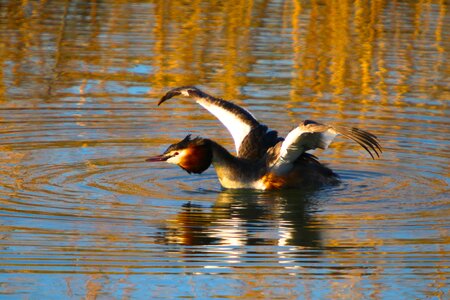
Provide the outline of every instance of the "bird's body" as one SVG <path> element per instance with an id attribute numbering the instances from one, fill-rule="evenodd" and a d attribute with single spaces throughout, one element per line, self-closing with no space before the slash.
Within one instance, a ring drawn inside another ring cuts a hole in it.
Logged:
<path id="1" fill-rule="evenodd" d="M 224 188 L 248 188 L 265 190 L 269 189 L 298 188 L 334 183 L 338 182 L 338 176 L 331 170 L 319 162 L 316 157 L 306 152 L 318 148 L 326 149 L 336 135 L 341 134 L 357 142 L 374 158 L 373 153 L 378 156 L 381 152 L 381 148 L 375 136 L 361 129 L 326 125 L 307 120 L 302 122 L 287 135 L 285 139 L 278 136 L 277 132 L 258 122 L 250 112 L 230 102 L 210 96 L 194 87 L 180 87 L 172 90 L 162 97 L 158 105 L 177 95 L 182 95 L 194 98 L 198 103 L 218 118 L 230 132 L 235 142 L 237 156 L 232 154 L 219 144 L 209 139 L 199 138 L 191 139 L 190 135 L 178 143 L 172 145 L 161 155 L 150 158 L 146 161 L 165 161 L 178 165 L 189 173 L 202 173 L 212 164 L 215 169 L 221 184 Z"/>

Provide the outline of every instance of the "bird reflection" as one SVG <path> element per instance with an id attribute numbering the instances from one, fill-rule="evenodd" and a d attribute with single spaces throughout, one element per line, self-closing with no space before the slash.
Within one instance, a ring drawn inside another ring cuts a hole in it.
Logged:
<path id="1" fill-rule="evenodd" d="M 219 193 L 216 201 L 211 207 L 207 207 L 189 202 L 185 204 L 174 218 L 167 221 L 161 231 L 159 241 L 163 244 L 181 244 L 190 246 L 201 245 L 220 245 L 233 246 L 256 245 L 297 246 L 317 248 L 321 248 L 320 221 L 314 217 L 315 206 L 314 191 L 301 191 L 293 190 L 268 193 L 249 190 L 226 190 Z"/>

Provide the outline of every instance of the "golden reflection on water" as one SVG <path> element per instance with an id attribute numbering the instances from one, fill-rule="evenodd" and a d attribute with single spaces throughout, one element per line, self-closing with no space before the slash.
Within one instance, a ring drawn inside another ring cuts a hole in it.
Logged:
<path id="1" fill-rule="evenodd" d="M 61 15 L 55 16 L 46 8 L 45 1 L 28 3 L 9 1 L 5 7 L 3 25 L 11 34 L 4 34 L 2 65 L 10 61 L 13 65 L 12 72 L 13 84 L 6 86 L 3 79 L 1 89 L 3 94 L 14 86 L 20 86 L 31 73 L 23 67 L 32 64 L 29 57 L 34 57 L 35 46 L 40 52 L 37 57 L 39 73 L 44 75 L 40 80 L 47 81 L 49 92 L 54 84 L 76 80 L 81 76 L 93 79 L 100 79 L 99 90 L 104 90 L 102 79 L 127 79 L 135 81 L 147 81 L 155 93 L 159 93 L 169 85 L 174 86 L 183 84 L 216 83 L 226 99 L 239 96 L 239 88 L 248 83 L 248 74 L 256 71 L 251 67 L 259 57 L 253 56 L 255 44 L 260 37 L 259 28 L 268 17 L 267 4 L 259 2 L 236 0 L 222 3 L 196 1 L 187 6 L 181 1 L 151 1 L 144 12 L 151 16 L 134 29 L 124 21 L 130 18 L 139 5 L 129 7 L 113 2 L 106 12 L 100 3 L 95 2 L 78 7 L 91 21 L 81 23 L 72 21 L 68 16 L 74 8 L 70 1 L 62 1 Z M 327 93 L 338 95 L 349 93 L 371 98 L 377 96 L 386 101 L 388 95 L 394 95 L 397 101 L 401 101 L 405 93 L 415 91 L 423 92 L 423 88 L 434 90 L 438 98 L 444 100 L 448 98 L 444 78 L 448 73 L 445 51 L 446 46 L 442 35 L 447 7 L 443 1 L 435 3 L 427 2 L 411 3 L 376 0 L 369 2 L 341 0 L 323 2 L 313 1 L 304 3 L 297 1 L 287 2 L 281 7 L 273 7 L 271 14 L 280 13 L 284 18 L 279 31 L 280 36 L 290 33 L 292 42 L 291 49 L 279 48 L 265 49 L 275 54 L 291 52 L 295 75 L 291 83 L 291 97 L 312 92 L 316 95 Z M 135 46 L 144 47 L 142 42 L 122 38 L 114 39 L 112 34 L 100 42 L 102 32 L 124 32 L 132 30 L 140 35 L 150 37 L 152 45 L 151 51 L 137 55 L 120 51 Z M 417 82 L 412 78 L 416 69 L 423 69 L 422 62 L 428 67 L 428 61 L 414 57 L 414 47 L 428 47 L 439 55 L 432 66 L 434 77 L 431 81 L 423 77 Z M 153 68 L 149 78 L 128 72 L 108 72 L 116 63 L 114 59 L 126 54 L 127 59 L 118 67 L 125 68 L 133 64 L 148 63 Z M 389 75 L 386 68 L 387 63 L 393 64 L 402 71 L 399 80 L 392 91 L 386 85 Z M 47 56 L 45 49 L 50 45 L 54 46 L 53 55 Z M 48 28 L 42 26 L 49 18 L 56 25 Z M 71 31 L 80 33 L 82 41 L 72 38 Z M 85 69 L 90 65 L 103 66 L 96 71 Z M 54 39 L 44 38 L 44 27 Z M 93 54 L 80 56 L 79 50 Z M 344 97 L 335 97 L 333 101 L 344 101 Z M 413 31 L 403 30 L 412 23 Z M 76 65 L 84 66 L 81 70 L 73 69 Z M 339 109 L 346 109 L 342 102 Z M 219 36 L 214 30 L 219 27 Z M 419 83 L 417 88 L 411 83 Z M 386 28 L 385 24 L 393 25 Z"/>
<path id="2" fill-rule="evenodd" d="M 331 1 L 164 1 L 0 1 L 0 203 L 0 247 L 4 256 L 0 263 L 0 286 L 9 294 L 31 294 L 47 289 L 46 282 L 40 284 L 28 274 L 64 275 L 66 296 L 93 299 L 107 295 L 133 297 L 149 294 L 135 275 L 144 275 L 160 287 L 153 294 L 173 296 L 173 283 L 195 288 L 211 281 L 223 294 L 207 294 L 208 288 L 199 288 L 196 295 L 249 298 L 277 296 L 311 298 L 387 298 L 393 290 L 403 296 L 448 297 L 449 238 L 448 225 L 448 126 L 449 72 L 448 4 L 444 1 L 335 0 Z M 201 85 L 214 94 L 244 104 L 283 133 L 302 118 L 357 124 L 380 135 L 386 150 L 382 160 L 366 161 L 348 144 L 338 140 L 324 157 L 344 173 L 344 186 L 314 193 L 274 194 L 218 191 L 217 181 L 212 171 L 201 177 L 189 177 L 174 167 L 143 165 L 144 158 L 190 132 L 205 135 L 231 146 L 219 124 L 184 98 L 156 110 L 154 104 L 167 88 L 187 84 Z M 196 293 L 182 290 L 178 297 L 189 297 Z M 404 286 L 394 278 L 404 275 Z"/>

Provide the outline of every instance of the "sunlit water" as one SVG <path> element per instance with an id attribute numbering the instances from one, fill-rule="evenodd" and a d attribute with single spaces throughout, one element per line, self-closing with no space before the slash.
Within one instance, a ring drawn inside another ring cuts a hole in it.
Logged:
<path id="1" fill-rule="evenodd" d="M 41 299 L 82 298 L 94 299 L 161 298 L 196 298 L 405 299 L 449 299 L 450 293 L 449 109 L 449 31 L 448 6 L 442 1 L 421 2 L 371 1 L 298 2 L 284 1 L 235 1 L 216 2 L 204 1 L 103 1 L 87 4 L 83 1 L 0 1 L 0 286 L 0 297 Z M 222 190 L 212 168 L 200 176 L 187 175 L 182 169 L 166 164 L 150 164 L 143 161 L 189 133 L 213 139 L 233 150 L 232 139 L 220 123 L 190 100 L 179 97 L 157 108 L 156 101 L 169 87 L 195 83 L 210 93 L 245 106 L 262 121 L 284 136 L 299 120 L 308 119 L 356 126 L 377 134 L 385 150 L 381 159 L 374 160 L 350 142 L 339 137 L 330 149 L 315 153 L 341 176 L 342 184 L 317 190 L 267 192 Z"/>

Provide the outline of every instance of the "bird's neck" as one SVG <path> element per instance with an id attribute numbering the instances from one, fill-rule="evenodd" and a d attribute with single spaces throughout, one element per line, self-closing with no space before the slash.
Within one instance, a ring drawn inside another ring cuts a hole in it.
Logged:
<path id="1" fill-rule="evenodd" d="M 211 145 L 213 155 L 212 162 L 222 186 L 228 188 L 241 188 L 248 187 L 249 184 L 257 179 L 260 175 L 261 168 L 254 162 L 239 158 L 233 155 L 223 147 L 212 140 Z"/>

